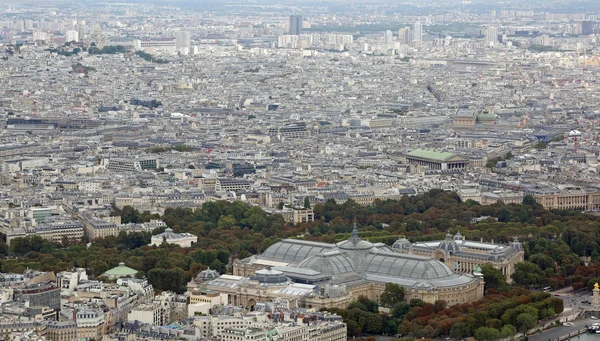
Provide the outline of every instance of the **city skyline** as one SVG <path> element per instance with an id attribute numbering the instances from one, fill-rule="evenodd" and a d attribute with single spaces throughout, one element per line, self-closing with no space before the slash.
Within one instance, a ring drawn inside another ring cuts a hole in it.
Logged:
<path id="1" fill-rule="evenodd" d="M 600 315 L 600 289 L 594 289 L 600 265 L 600 5 L 589 1 L 179 1 L 50 1 L 0 1 L 0 295 L 0 338 L 34 341 L 118 340 L 259 341 L 344 341 L 366 335 L 391 337 L 397 341 L 433 339 L 492 341 L 527 336 L 540 341 L 596 328 L 588 317 Z M 542 326 L 559 326 L 541 332 Z"/>

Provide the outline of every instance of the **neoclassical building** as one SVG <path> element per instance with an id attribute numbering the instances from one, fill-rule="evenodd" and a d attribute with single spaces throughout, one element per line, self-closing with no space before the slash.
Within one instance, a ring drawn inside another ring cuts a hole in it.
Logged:
<path id="1" fill-rule="evenodd" d="M 166 228 L 164 232 L 154 236 L 152 236 L 150 245 L 160 246 L 164 242 L 170 244 L 176 244 L 183 248 L 188 248 L 192 246 L 196 242 L 198 237 L 192 234 L 188 233 L 174 233 L 172 229 Z"/>
<path id="2" fill-rule="evenodd" d="M 386 283 L 395 283 L 404 287 L 407 300 L 418 298 L 431 303 L 437 300 L 446 300 L 449 305 L 474 301 L 484 297 L 484 284 L 481 274 L 473 273 L 460 274 L 452 271 L 444 262 L 420 255 L 400 253 L 382 243 L 373 244 L 361 239 L 355 226 L 350 239 L 334 244 L 330 244 L 291 239 L 285 239 L 267 248 L 263 254 L 235 261 L 233 265 L 233 275 L 223 275 L 218 278 L 203 282 L 200 286 L 202 291 L 207 293 L 212 292 L 226 293 L 230 304 L 251 308 L 258 302 L 270 301 L 276 299 L 284 299 L 289 301 L 291 306 L 310 308 L 335 307 L 344 307 L 353 300 L 362 295 L 378 302 Z"/>
<path id="3" fill-rule="evenodd" d="M 456 272 L 468 274 L 473 272 L 475 268 L 484 264 L 489 263 L 493 265 L 505 275 L 507 282 L 512 282 L 511 276 L 514 272 L 516 263 L 524 261 L 524 250 L 522 245 L 515 236 L 511 243 L 507 245 L 470 241 L 466 240 L 458 231 L 454 236 L 448 233 L 445 240 L 411 243 L 405 238 L 401 238 L 393 244 L 392 248 L 399 253 L 419 255 L 438 260 L 446 264 L 451 269 Z"/>

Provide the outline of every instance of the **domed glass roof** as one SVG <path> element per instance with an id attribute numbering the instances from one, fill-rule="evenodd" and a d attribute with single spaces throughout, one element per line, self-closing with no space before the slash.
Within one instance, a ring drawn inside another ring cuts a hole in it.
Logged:
<path id="1" fill-rule="evenodd" d="M 377 253 L 369 253 L 365 259 L 365 268 L 367 273 L 395 277 L 399 277 L 423 280 L 441 279 L 454 275 L 448 266 L 441 262 L 424 257 L 403 254 Z"/>
<path id="2" fill-rule="evenodd" d="M 295 263 L 297 264 L 314 255 L 333 249 L 334 245 L 322 243 L 299 240 L 287 239 L 274 244 L 265 250 L 263 254 L 260 254 L 261 258 L 265 258 L 281 262 Z"/>
<path id="3" fill-rule="evenodd" d="M 302 262 L 298 267 L 301 268 L 308 268 L 331 276 L 354 271 L 354 267 L 349 258 L 338 251 L 333 251 L 329 252 L 326 252 L 312 257 Z"/>
<path id="4" fill-rule="evenodd" d="M 155 238 L 153 239 L 174 240 L 181 239 L 192 235 L 188 233 L 182 233 L 180 234 L 172 232 L 174 231 L 170 228 L 166 228 L 164 232 L 156 235 L 151 238 Z"/>
<path id="5" fill-rule="evenodd" d="M 402 249 L 405 247 L 410 246 L 410 241 L 406 238 L 403 236 L 402 236 L 395 242 L 394 243 L 392 246 L 393 249 Z"/>
<path id="6" fill-rule="evenodd" d="M 448 233 L 445 240 L 441 241 L 439 245 L 438 244 L 438 249 L 444 250 L 448 252 L 455 253 L 459 251 L 460 249 L 456 241 L 456 240 L 453 239 L 452 235 Z"/>
<path id="7" fill-rule="evenodd" d="M 196 278 L 196 282 L 202 282 L 212 280 L 217 278 L 220 277 L 219 273 L 216 271 L 209 268 L 203 271 L 202 271 L 198 274 Z"/>
<path id="8" fill-rule="evenodd" d="M 523 246 L 522 245 L 519 241 L 517 237 L 514 237 L 512 242 L 511 242 L 510 246 L 515 249 L 521 251 L 523 250 Z"/>
<path id="9" fill-rule="evenodd" d="M 353 230 L 352 235 L 348 240 L 341 242 L 337 244 L 338 248 L 344 250 L 368 250 L 373 248 L 373 244 L 369 242 L 363 240 L 359 237 L 358 232 L 355 221 Z"/>
<path id="10" fill-rule="evenodd" d="M 255 280 L 262 284 L 271 285 L 284 285 L 288 283 L 289 279 L 281 271 L 269 269 L 262 269 L 257 271 L 249 277 L 251 280 Z"/>

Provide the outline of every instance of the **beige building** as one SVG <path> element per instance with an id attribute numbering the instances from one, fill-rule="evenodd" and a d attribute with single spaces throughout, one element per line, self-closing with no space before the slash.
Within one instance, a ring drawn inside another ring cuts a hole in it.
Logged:
<path id="1" fill-rule="evenodd" d="M 255 333 L 243 334 L 260 338 L 266 335 L 269 340 L 292 341 L 345 341 L 347 338 L 347 329 L 346 324 L 341 321 L 341 317 L 324 313 L 319 313 L 319 316 L 334 317 L 328 320 L 317 320 L 307 325 L 303 320 L 305 316 L 294 316 L 289 314 L 289 311 L 281 311 L 277 314 L 272 316 L 273 320 L 268 317 L 268 313 L 252 313 L 252 315 L 238 316 L 198 316 L 194 317 L 194 325 L 199 329 L 201 337 L 205 339 L 220 338 L 223 340 L 223 335 L 229 340 L 241 340 L 242 333 L 232 333 L 232 329 L 241 331 L 259 329 L 266 334 L 253 334 Z M 290 324 L 294 321 L 294 325 Z"/>
<path id="2" fill-rule="evenodd" d="M 10 337 L 16 333 L 21 332 L 31 332 L 43 337 L 47 335 L 47 326 L 44 321 L 36 320 L 19 319 L 13 318 L 15 319 L 6 319 L 0 320 L 0 337 L 6 340 L 10 339 Z"/>
<path id="3" fill-rule="evenodd" d="M 221 341 L 267 341 L 267 331 L 263 329 L 257 328 L 240 328 L 228 327 L 221 332 L 219 336 Z"/>
<path id="4" fill-rule="evenodd" d="M 283 217 L 286 222 L 295 224 L 299 223 L 308 222 L 313 222 L 315 221 L 314 217 L 314 213 L 312 209 L 308 209 L 295 207 L 289 211 L 285 211 L 281 213 Z"/>
<path id="5" fill-rule="evenodd" d="M 462 201 L 471 200 L 478 201 L 481 205 L 491 205 L 499 202 L 503 202 L 505 204 L 521 204 L 523 200 L 524 196 L 524 192 L 517 192 L 505 190 L 499 190 L 491 192 L 482 192 L 477 189 L 460 189 L 458 193 Z"/>
<path id="6" fill-rule="evenodd" d="M 476 115 L 477 111 L 473 109 L 459 108 L 453 117 L 453 126 L 458 127 L 474 127 L 476 123 Z"/>
<path id="7" fill-rule="evenodd" d="M 83 222 L 84 226 L 85 234 L 88 236 L 89 240 L 93 240 L 97 238 L 101 238 L 109 236 L 118 236 L 119 232 L 118 226 L 115 222 L 102 219 L 91 215 L 79 214 L 79 219 Z"/>
<path id="8" fill-rule="evenodd" d="M 76 222 L 68 221 L 58 222 L 36 224 L 36 226 L 12 228 L 6 234 L 6 239 L 8 246 L 12 240 L 16 238 L 23 238 L 29 236 L 39 236 L 42 238 L 54 243 L 61 243 L 65 237 L 72 241 L 80 241 L 84 235 L 84 230 L 83 226 Z"/>
<path id="9" fill-rule="evenodd" d="M 89 340 L 93 339 L 100 340 L 104 334 L 104 332 L 106 329 L 105 320 L 105 316 L 103 310 L 98 308 L 94 309 L 85 308 L 83 309 L 78 309 L 76 313 L 76 322 L 78 335 L 78 339 L 84 339 Z"/>
<path id="10" fill-rule="evenodd" d="M 491 264 L 498 269 L 505 275 L 507 282 L 512 282 L 511 276 L 514 272 L 516 264 L 524 260 L 524 250 L 522 245 L 516 238 L 508 245 L 468 241 L 459 232 L 455 235 L 447 234 L 445 240 L 411 243 L 405 238 L 401 238 L 391 247 L 397 252 L 424 256 L 444 262 L 449 268 L 456 272 L 469 274 L 475 272 L 477 268 L 487 263 Z"/>
<path id="11" fill-rule="evenodd" d="M 155 303 L 145 304 L 140 305 L 132 309 L 131 311 L 127 316 L 127 322 L 133 322 L 138 321 L 141 323 L 145 323 L 157 326 L 162 326 L 166 325 L 170 323 L 170 310 L 167 304 L 159 304 Z"/>
<path id="12" fill-rule="evenodd" d="M 435 170 L 465 169 L 470 167 L 470 162 L 468 159 L 450 152 L 439 152 L 431 150 L 416 149 L 406 154 L 406 160 L 411 165 L 426 167 Z"/>
<path id="13" fill-rule="evenodd" d="M 48 322 L 47 326 L 46 335 L 46 339 L 54 341 L 65 341 L 78 340 L 78 331 L 77 324 L 73 319 L 68 321 L 56 321 Z"/>
<path id="14" fill-rule="evenodd" d="M 283 240 L 266 249 L 263 254 L 235 261 L 233 265 L 233 275 L 227 275 L 202 283 L 204 290 L 227 294 L 230 304 L 251 308 L 257 303 L 282 298 L 291 301 L 290 305 L 307 308 L 344 307 L 351 301 L 363 295 L 377 302 L 387 283 L 395 283 L 404 287 L 407 299 L 418 298 L 431 303 L 441 299 L 446 300 L 450 305 L 474 301 L 483 297 L 483 282 L 482 277 L 466 270 L 459 274 L 446 265 L 445 260 L 434 259 L 420 255 L 401 253 L 382 243 L 374 244 L 361 240 L 355 227 L 351 239 L 335 244 L 329 244 L 290 239 Z"/>
<path id="15" fill-rule="evenodd" d="M 227 294 L 214 293 L 210 293 L 202 294 L 193 292 L 190 296 L 189 304 L 187 307 L 187 316 L 191 317 L 195 316 L 199 314 L 206 315 L 210 315 L 214 306 L 223 306 L 228 304 L 227 298 Z"/>
<path id="16" fill-rule="evenodd" d="M 538 194 L 534 196 L 537 203 L 541 204 L 544 208 L 549 209 L 583 210 L 594 210 L 596 211 L 600 209 L 600 191 L 587 192 L 581 191 L 577 191 L 571 192 L 542 194 Z"/>
<path id="17" fill-rule="evenodd" d="M 347 334 L 347 327 L 345 323 L 341 322 L 335 322 L 331 323 L 313 326 L 309 326 L 309 339 L 317 341 L 345 341 L 348 339 Z"/>

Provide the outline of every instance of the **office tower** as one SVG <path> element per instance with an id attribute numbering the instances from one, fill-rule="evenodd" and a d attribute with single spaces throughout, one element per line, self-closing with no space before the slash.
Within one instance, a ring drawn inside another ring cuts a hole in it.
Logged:
<path id="1" fill-rule="evenodd" d="M 177 52 L 179 52 L 183 54 L 188 54 L 191 46 L 190 32 L 188 31 L 179 31 L 175 32 L 175 45 Z"/>
<path id="2" fill-rule="evenodd" d="M 85 21 L 82 20 L 78 22 L 77 32 L 78 30 L 78 40 L 79 42 L 83 42 L 85 33 Z"/>
<path id="3" fill-rule="evenodd" d="M 384 34 L 384 43 L 387 47 L 388 46 L 393 43 L 393 34 L 391 30 L 386 30 Z"/>
<path id="4" fill-rule="evenodd" d="M 592 21 L 583 21 L 582 24 L 582 30 L 581 34 L 584 35 L 589 35 L 594 34 L 594 22 Z"/>
<path id="5" fill-rule="evenodd" d="M 13 29 L 14 29 L 19 32 L 23 32 L 25 29 L 25 24 L 23 20 L 16 20 L 13 25 Z"/>
<path id="6" fill-rule="evenodd" d="M 417 42 L 421 42 L 422 40 L 423 33 L 422 24 L 420 21 L 418 21 L 414 23 L 413 32 L 413 40 Z"/>
<path id="7" fill-rule="evenodd" d="M 70 31 L 66 31 L 66 42 L 77 42 L 79 41 L 78 32 L 74 30 L 68 30 Z"/>
<path id="8" fill-rule="evenodd" d="M 487 28 L 485 41 L 487 47 L 494 47 L 498 42 L 498 27 L 494 26 L 490 26 Z"/>
<path id="9" fill-rule="evenodd" d="M 293 15 L 291 16 L 290 17 L 289 34 L 292 35 L 299 35 L 302 33 L 302 29 L 303 17 L 300 15 Z"/>
<path id="10" fill-rule="evenodd" d="M 411 29 L 407 27 L 399 30 L 399 43 L 405 45 L 410 45 L 413 39 L 413 33 Z"/>
<path id="11" fill-rule="evenodd" d="M 543 46 L 552 46 L 552 41 L 549 35 L 548 34 L 544 34 L 539 37 L 539 44 Z"/>

